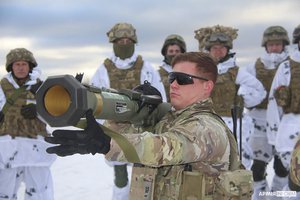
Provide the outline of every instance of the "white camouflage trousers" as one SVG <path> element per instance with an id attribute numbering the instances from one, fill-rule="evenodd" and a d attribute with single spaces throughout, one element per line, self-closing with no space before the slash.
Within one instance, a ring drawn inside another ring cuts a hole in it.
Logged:
<path id="1" fill-rule="evenodd" d="M 18 168 L 0 169 L 0 200 L 17 200 L 17 193 L 20 186 L 21 182 L 25 182 L 25 200 L 54 200 L 53 185 L 52 178 L 49 167 L 16 167 Z"/>

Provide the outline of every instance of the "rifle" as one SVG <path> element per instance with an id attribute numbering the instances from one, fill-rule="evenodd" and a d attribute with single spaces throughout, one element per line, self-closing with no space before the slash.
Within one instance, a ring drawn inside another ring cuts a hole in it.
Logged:
<path id="1" fill-rule="evenodd" d="M 238 105 L 235 103 L 231 109 L 231 113 L 233 121 L 233 134 L 235 139 L 238 144 L 239 144 L 240 155 L 240 159 L 242 162 L 242 121 L 243 107 Z M 238 143 L 237 136 L 237 120 L 239 117 L 239 143 Z"/>

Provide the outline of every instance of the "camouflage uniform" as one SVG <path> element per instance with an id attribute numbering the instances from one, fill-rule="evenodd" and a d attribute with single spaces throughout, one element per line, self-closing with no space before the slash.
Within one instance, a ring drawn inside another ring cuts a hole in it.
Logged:
<path id="1" fill-rule="evenodd" d="M 25 118 L 20 112 L 22 107 L 27 104 L 35 102 L 35 96 L 29 91 L 32 85 L 36 84 L 39 80 L 40 75 L 40 71 L 36 68 L 37 64 L 31 52 L 23 48 L 18 48 L 10 51 L 7 57 L 6 67 L 7 73 L 1 81 L 0 88 L 0 104 L 1 112 L 4 112 L 4 120 L 0 126 L 0 199 L 16 199 L 20 183 L 24 181 L 26 185 L 25 199 L 34 199 L 53 200 L 54 196 L 53 193 L 52 178 L 50 168 L 56 157 L 46 153 L 46 149 L 50 145 L 44 141 L 44 136 L 47 136 L 46 125 L 36 117 L 32 119 Z M 12 67 L 13 63 L 19 61 L 25 61 L 29 63 L 30 70 L 28 78 L 23 86 L 18 84 L 20 84 L 13 74 Z M 21 87 L 26 87 L 13 102 L 11 96 Z"/>
<path id="2" fill-rule="evenodd" d="M 164 59 L 160 67 L 159 68 L 159 73 L 162 80 L 167 97 L 167 102 L 169 102 L 170 101 L 169 96 L 169 89 L 170 85 L 168 81 L 168 75 L 172 70 L 171 61 L 175 54 L 173 55 L 167 55 L 167 50 L 170 45 L 176 45 L 180 48 L 181 52 L 182 53 L 186 52 L 186 45 L 184 40 L 180 35 L 174 34 L 172 34 L 168 36 L 167 37 L 165 40 L 161 50 L 161 53 L 164 57 Z"/>
<path id="3" fill-rule="evenodd" d="M 91 85 L 101 88 L 101 87 L 108 88 L 119 89 L 123 88 L 128 89 L 132 89 L 138 85 L 144 83 L 144 81 L 148 81 L 151 85 L 159 90 L 164 101 L 166 101 L 166 94 L 158 72 L 152 66 L 149 62 L 143 60 L 142 56 L 135 53 L 134 46 L 138 41 L 135 28 L 131 24 L 125 23 L 116 23 L 107 34 L 109 40 L 113 45 L 114 52 L 112 56 L 104 61 L 104 63 L 99 66 L 91 80 Z M 120 199 L 127 198 L 126 190 L 128 189 L 127 169 L 124 163 L 112 162 L 109 163 L 114 165 L 115 173 L 115 184 L 113 196 L 114 199 Z M 116 41 L 123 38 L 128 38 L 134 43 L 124 48 L 116 45 Z M 110 121 L 105 125 L 119 132 L 122 129 L 126 129 L 127 124 L 123 125 L 117 124 Z M 128 49 L 128 52 L 125 51 L 124 55 L 119 51 Z M 104 123 L 104 120 L 98 120 L 99 123 Z M 116 53 L 120 53 L 121 57 L 117 57 Z M 127 58 L 120 58 L 123 56 Z"/>
<path id="4" fill-rule="evenodd" d="M 299 192 L 300 192 L 300 137 L 298 137 L 298 140 L 295 145 L 293 150 L 291 159 L 290 164 L 289 185 L 289 188 L 292 190 Z"/>
<path id="5" fill-rule="evenodd" d="M 180 192 L 179 190 L 181 182 L 180 175 L 184 170 L 199 171 L 212 176 L 218 176 L 221 171 L 227 171 L 229 168 L 229 157 L 230 147 L 228 138 L 226 132 L 227 130 L 225 125 L 209 115 L 204 114 L 208 112 L 213 112 L 211 98 L 195 103 L 182 110 L 174 111 L 169 112 L 154 128 L 153 133 L 147 131 L 141 134 L 124 134 L 125 138 L 135 147 L 141 162 L 134 165 L 132 173 L 132 179 L 130 194 L 130 199 L 141 199 L 145 197 L 145 199 L 180 199 Z M 112 141 L 111 149 L 106 155 L 106 159 L 116 161 L 127 162 L 126 158 L 117 143 Z M 210 194 L 214 191 L 207 187 L 206 194 Z"/>
<path id="6" fill-rule="evenodd" d="M 288 57 L 288 53 L 285 46 L 289 44 L 289 39 L 287 35 L 287 31 L 281 26 L 269 26 L 264 32 L 261 46 L 266 49 L 267 47 L 267 42 L 282 41 L 283 45 L 283 51 L 280 53 L 269 52 L 265 51 L 261 57 L 257 59 L 254 63 L 246 67 L 247 71 L 258 78 L 264 86 L 268 94 L 262 103 L 254 107 L 249 111 L 249 115 L 253 118 L 255 126 L 254 131 L 249 140 L 253 153 L 254 162 L 252 166 L 254 177 L 254 185 L 256 189 L 254 193 L 256 197 L 254 198 L 262 198 L 257 196 L 260 191 L 267 191 L 269 187 L 266 180 L 266 166 L 274 157 L 274 163 L 275 175 L 272 182 L 272 190 L 282 190 L 282 187 L 286 182 L 287 171 L 283 165 L 274 148 L 275 142 L 275 138 L 267 132 L 268 125 L 267 120 L 267 106 L 270 100 L 269 95 L 270 90 L 273 78 L 281 62 L 285 61 Z"/>
<path id="7" fill-rule="evenodd" d="M 211 47 L 215 45 L 222 45 L 228 49 L 227 55 L 218 62 L 218 77 L 214 88 L 212 92 L 211 97 L 214 103 L 214 109 L 223 119 L 231 130 L 233 131 L 234 125 L 231 110 L 234 106 L 239 109 L 237 115 L 238 117 L 243 110 L 243 106 L 247 107 L 253 107 L 262 101 L 266 93 L 261 83 L 252 75 L 237 66 L 235 54 L 229 51 L 233 48 L 233 40 L 237 38 L 237 29 L 218 25 L 217 26 L 201 28 L 195 31 L 195 37 L 199 42 L 199 51 L 210 51 Z M 242 117 L 242 154 L 243 158 L 242 161 L 246 168 L 250 168 L 251 164 L 251 151 L 247 141 L 248 141 L 250 136 L 253 131 L 253 126 L 252 119 L 247 115 Z M 239 129 L 240 125 L 238 122 L 237 127 L 237 136 L 239 136 Z"/>
<path id="8" fill-rule="evenodd" d="M 290 58 L 279 66 L 273 81 L 270 92 L 268 110 L 267 109 L 268 134 L 272 135 L 275 139 L 275 147 L 285 167 L 290 170 L 289 179 L 295 184 L 290 184 L 290 189 L 300 191 L 297 187 L 299 187 L 299 153 L 300 113 L 300 51 L 299 47 L 300 33 L 300 24 L 294 31 L 293 43 L 297 44 L 297 49 L 290 54 Z M 300 194 L 297 194 L 298 199 Z"/>
<path id="9" fill-rule="evenodd" d="M 0 128 L 0 136 L 8 134 L 13 137 L 17 137 L 17 136 L 21 137 L 36 138 L 37 135 L 46 136 L 47 134 L 46 130 L 46 126 L 43 122 L 36 118 L 32 120 L 26 119 L 21 115 L 20 111 L 23 105 L 26 105 L 26 100 L 31 102 L 36 101 L 34 95 L 29 91 L 24 91 L 15 102 L 14 106 L 10 106 L 7 111 L 3 122 Z M 6 97 L 10 97 L 14 93 L 16 89 L 13 85 L 7 78 L 3 78 L 0 83 L 2 89 Z"/>

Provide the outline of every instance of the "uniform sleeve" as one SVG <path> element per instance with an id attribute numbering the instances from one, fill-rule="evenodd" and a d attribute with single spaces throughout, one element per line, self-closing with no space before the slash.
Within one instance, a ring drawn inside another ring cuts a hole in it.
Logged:
<path id="1" fill-rule="evenodd" d="M 103 87 L 108 88 L 110 88 L 110 85 L 108 73 L 104 65 L 102 65 L 104 64 L 100 65 L 97 69 L 95 73 L 92 77 L 90 83 L 92 85 L 99 88 Z"/>
<path id="2" fill-rule="evenodd" d="M 243 98 L 245 107 L 252 107 L 262 102 L 262 101 L 265 97 L 267 93 L 262 84 L 259 80 L 245 69 L 241 68 L 240 68 L 237 75 L 236 84 L 239 84 L 240 86 L 238 91 L 238 95 L 241 95 Z"/>
<path id="3" fill-rule="evenodd" d="M 250 64 L 249 65 L 245 66 L 246 67 L 241 69 L 244 69 L 249 73 L 255 77 L 256 77 L 256 74 L 255 63 Z"/>
<path id="4" fill-rule="evenodd" d="M 284 62 L 279 66 L 277 71 L 273 79 L 273 80 L 269 95 L 267 111 L 267 122 L 270 126 L 267 126 L 267 130 L 268 134 L 273 135 L 275 139 L 277 133 L 280 121 L 282 114 L 283 114 L 282 107 L 278 106 L 276 99 L 274 97 L 274 93 L 276 89 L 280 86 L 289 86 L 290 78 L 290 68 L 288 64 L 288 62 Z"/>
<path id="5" fill-rule="evenodd" d="M 141 72 L 141 85 L 146 80 L 154 87 L 159 90 L 162 96 L 163 100 L 163 102 L 165 102 L 167 101 L 166 94 L 162 81 L 160 75 L 157 70 L 155 70 L 151 64 L 145 61 Z"/>
<path id="6" fill-rule="evenodd" d="M 185 122 L 180 122 L 176 125 L 172 127 L 166 132 L 159 134 L 154 134 L 150 132 L 144 132 L 141 134 L 126 134 L 124 135 L 127 139 L 134 147 L 142 164 L 155 167 L 188 163 L 198 161 L 221 160 L 228 146 L 228 139 L 224 127 L 220 125 L 217 121 L 205 117 L 195 120 L 189 120 Z M 120 147 L 112 140 L 111 151 L 106 155 L 106 159 L 111 160 L 115 160 L 125 162 L 127 161 Z"/>

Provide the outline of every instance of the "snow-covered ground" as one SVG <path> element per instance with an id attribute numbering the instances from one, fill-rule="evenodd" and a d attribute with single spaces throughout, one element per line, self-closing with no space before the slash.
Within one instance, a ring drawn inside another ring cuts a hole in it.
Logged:
<path id="1" fill-rule="evenodd" d="M 113 168 L 106 163 L 103 155 L 97 155 L 94 156 L 90 155 L 76 155 L 65 157 L 57 157 L 57 159 L 54 163 L 51 168 L 53 177 L 54 187 L 54 192 L 55 200 L 110 200 L 112 196 L 112 189 L 114 176 L 113 175 Z M 23 200 L 25 187 L 23 183 L 19 190 L 18 199 Z M 131 165 L 128 168 L 129 173 L 131 173 Z"/>
<path id="2" fill-rule="evenodd" d="M 108 165 L 105 161 L 104 156 L 99 154 L 94 156 L 90 155 L 76 155 L 65 157 L 57 157 L 57 159 L 54 163 L 51 169 L 52 171 L 54 184 L 55 200 L 111 200 L 112 194 L 113 178 L 114 180 L 113 172 L 113 168 Z M 268 165 L 268 179 L 270 183 L 273 174 L 272 165 Z M 23 184 L 19 191 L 19 199 L 23 200 L 24 192 L 24 186 Z M 130 173 L 132 167 L 128 167 Z"/>

